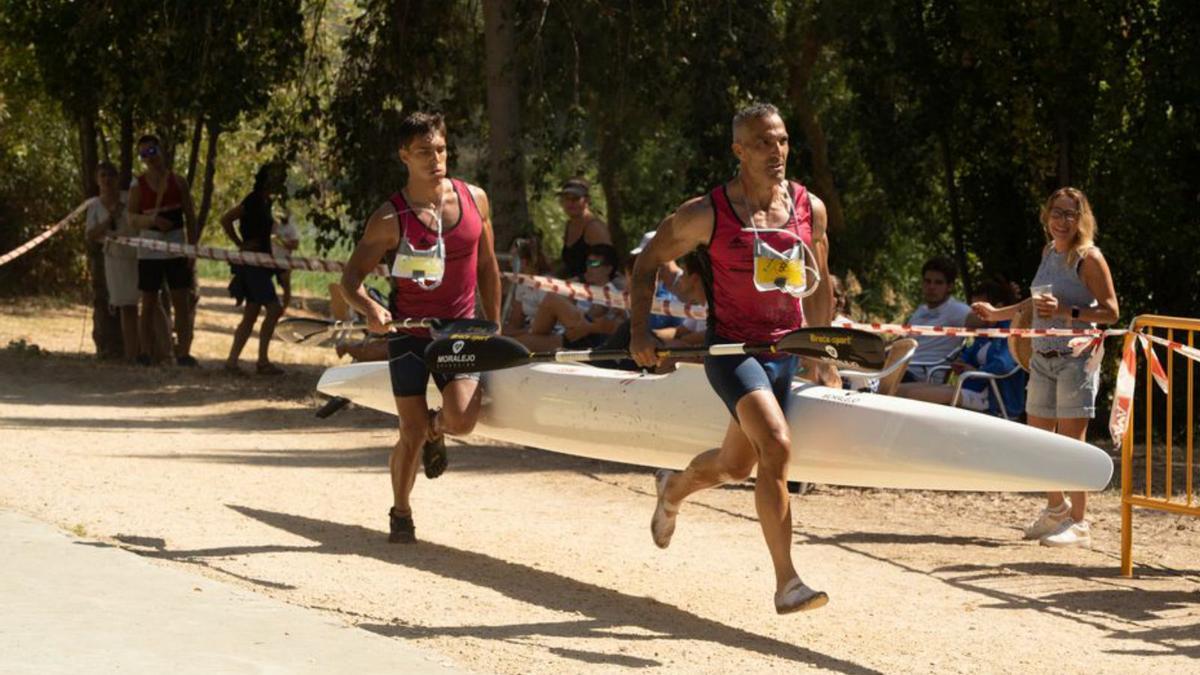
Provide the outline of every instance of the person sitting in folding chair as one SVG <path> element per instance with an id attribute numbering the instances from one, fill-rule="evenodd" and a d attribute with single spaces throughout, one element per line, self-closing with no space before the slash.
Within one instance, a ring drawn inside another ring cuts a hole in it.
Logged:
<path id="1" fill-rule="evenodd" d="M 938 257 L 928 260 L 922 267 L 922 297 L 924 301 L 906 321 L 911 325 L 946 326 L 964 326 L 971 312 L 970 307 L 952 296 L 957 270 L 952 260 Z M 963 338 L 944 336 L 919 336 L 917 340 L 918 346 L 903 377 L 903 382 L 925 382 L 929 380 L 930 371 L 933 367 L 950 363 L 957 357 L 962 348 Z"/>
<path id="2" fill-rule="evenodd" d="M 958 376 L 959 382 L 942 384 L 919 382 L 901 383 L 896 392 L 898 396 L 947 405 L 960 405 L 966 408 L 1014 419 L 1020 416 L 1024 409 L 1025 375 L 1011 352 L 1006 338 L 975 338 L 973 342 L 963 350 L 958 359 L 944 367 Z M 1005 306 L 1015 303 L 1011 285 L 995 280 L 987 280 L 972 298 L 972 302 L 988 302 L 996 306 Z M 1000 321 L 989 325 L 1008 327 L 1011 321 Z"/>

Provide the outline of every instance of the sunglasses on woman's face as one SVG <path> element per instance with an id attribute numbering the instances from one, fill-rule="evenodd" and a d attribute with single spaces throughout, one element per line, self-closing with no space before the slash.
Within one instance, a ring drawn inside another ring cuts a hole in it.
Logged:
<path id="1" fill-rule="evenodd" d="M 605 266 L 606 262 L 602 259 L 592 258 L 587 258 L 586 263 L 587 267 L 591 268 L 595 268 Z"/>
<path id="2" fill-rule="evenodd" d="M 151 145 L 144 148 L 139 151 L 139 156 L 144 159 L 152 157 L 158 155 L 159 149 L 155 146 Z"/>
<path id="3" fill-rule="evenodd" d="M 1060 220 L 1077 221 L 1081 215 L 1079 211 L 1054 208 L 1050 212 L 1050 217 L 1053 219 Z"/>

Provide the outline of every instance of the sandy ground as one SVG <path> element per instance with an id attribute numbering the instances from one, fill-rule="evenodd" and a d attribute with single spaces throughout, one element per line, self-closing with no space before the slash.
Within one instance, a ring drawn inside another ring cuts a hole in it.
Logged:
<path id="1" fill-rule="evenodd" d="M 1114 489 L 1093 498 L 1094 551 L 1051 550 L 1020 540 L 1019 527 L 1040 508 L 1036 496 L 880 491 L 823 487 L 794 501 L 796 559 L 807 582 L 830 593 L 831 604 L 816 612 L 779 618 L 772 612 L 769 561 L 754 517 L 752 493 L 744 486 L 708 491 L 684 507 L 671 549 L 654 548 L 647 527 L 653 503 L 650 471 L 469 439 L 452 447 L 448 474 L 416 485 L 418 546 L 387 545 L 387 453 L 395 435 L 391 416 L 351 409 L 326 420 L 315 420 L 313 386 L 332 352 L 277 344 L 274 357 L 289 370 L 284 378 L 233 378 L 217 370 L 237 318 L 230 302 L 206 285 L 196 350 L 204 370 L 150 369 L 97 363 L 91 355 L 84 307 L 35 301 L 0 303 L 0 347 L 21 339 L 51 353 L 0 349 L 0 505 L 172 566 L 239 585 L 445 655 L 462 667 L 483 672 L 608 672 L 643 667 L 668 672 L 761 672 L 807 668 L 846 672 L 1195 672 L 1200 666 L 1200 519 L 1138 511 L 1135 518 L 1137 578 L 1119 577 L 1119 500 Z"/>

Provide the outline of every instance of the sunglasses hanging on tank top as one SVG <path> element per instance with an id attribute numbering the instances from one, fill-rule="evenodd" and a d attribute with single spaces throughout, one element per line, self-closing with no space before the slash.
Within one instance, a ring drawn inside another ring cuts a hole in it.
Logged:
<path id="1" fill-rule="evenodd" d="M 436 226 L 437 238 L 435 245 L 425 248 L 418 248 L 411 243 L 407 236 L 407 230 L 401 226 L 402 239 L 396 253 L 391 272 L 394 277 L 409 279 L 426 291 L 434 290 L 441 285 L 445 272 L 445 246 L 443 236 L 443 222 L 442 213 L 445 202 L 444 191 L 439 203 L 433 213 L 433 222 Z M 408 211 L 420 221 L 418 212 L 410 207 Z"/>
<path id="2" fill-rule="evenodd" d="M 809 246 L 791 229 L 781 228 L 762 228 L 750 227 L 743 230 L 752 233 L 754 240 L 753 252 L 754 262 L 754 286 L 760 292 L 779 291 L 798 298 L 808 297 L 815 292 L 820 281 L 820 275 L 815 265 L 815 256 Z M 789 236 L 795 239 L 795 244 L 783 251 L 777 250 L 760 237 L 760 233 L 774 233 Z M 784 189 L 787 196 L 788 216 L 787 227 L 796 222 L 794 206 L 790 190 Z M 749 215 L 753 213 L 743 195 L 743 204 Z M 807 282 L 811 276 L 812 284 Z"/>

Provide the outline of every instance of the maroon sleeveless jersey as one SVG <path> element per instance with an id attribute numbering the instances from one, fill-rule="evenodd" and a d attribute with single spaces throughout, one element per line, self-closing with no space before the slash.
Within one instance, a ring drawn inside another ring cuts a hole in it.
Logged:
<path id="1" fill-rule="evenodd" d="M 749 342 L 759 343 L 776 341 L 787 333 L 803 326 L 805 322 L 800 299 L 780 291 L 758 291 L 754 283 L 754 234 L 733 210 L 725 184 L 711 190 L 710 197 L 714 211 L 714 228 L 707 250 L 711 275 L 708 291 L 710 328 L 716 332 L 716 341 Z M 788 250 L 796 244 L 796 237 L 812 248 L 812 210 L 810 198 L 805 186 L 789 181 L 789 190 L 793 205 L 793 217 L 779 229 L 791 231 L 795 236 L 778 232 L 758 232 L 759 238 L 776 250 Z M 815 266 L 815 261 L 807 261 L 810 266 Z"/>
<path id="2" fill-rule="evenodd" d="M 444 227 L 442 234 L 445 248 L 445 268 L 442 283 L 429 291 L 410 279 L 393 277 L 393 301 L 392 313 L 394 318 L 474 318 L 476 299 L 478 247 L 483 228 L 482 216 L 466 183 L 455 179 L 450 179 L 460 206 L 460 216 L 457 223 Z M 418 219 L 401 193 L 397 192 L 391 196 L 390 200 L 396 211 L 402 241 L 406 237 L 412 246 L 418 249 L 429 249 L 437 244 L 437 231 L 428 227 Z M 430 332 L 425 329 L 412 329 L 404 332 L 425 336 Z"/>

